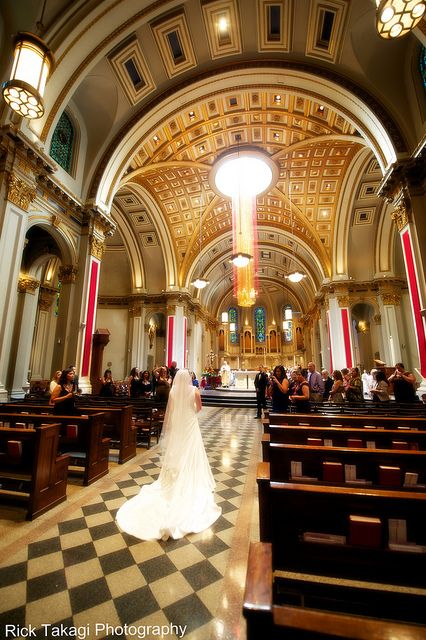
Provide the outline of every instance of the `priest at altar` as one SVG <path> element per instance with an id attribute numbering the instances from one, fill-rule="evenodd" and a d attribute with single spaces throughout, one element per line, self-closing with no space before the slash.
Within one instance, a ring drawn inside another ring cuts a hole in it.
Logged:
<path id="1" fill-rule="evenodd" d="M 225 359 L 220 370 L 222 387 L 229 387 L 231 378 L 230 379 L 231 373 L 231 369 L 229 365 Z"/>

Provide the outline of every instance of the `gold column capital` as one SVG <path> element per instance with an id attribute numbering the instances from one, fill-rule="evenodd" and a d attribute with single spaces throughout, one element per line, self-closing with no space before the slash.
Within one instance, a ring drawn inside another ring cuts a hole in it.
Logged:
<path id="1" fill-rule="evenodd" d="M 27 275 L 20 275 L 18 281 L 18 291 L 20 292 L 29 293 L 34 295 L 36 290 L 40 287 L 40 281 L 37 280 Z"/>
<path id="2" fill-rule="evenodd" d="M 28 211 L 30 205 L 34 200 L 36 196 L 36 188 L 30 186 L 23 180 L 17 177 L 13 172 L 8 175 L 8 183 L 7 200 L 18 206 L 23 210 Z"/>
<path id="3" fill-rule="evenodd" d="M 63 265 L 59 267 L 58 274 L 58 279 L 61 284 L 65 284 L 74 283 L 76 280 L 78 272 L 78 266 L 72 265 Z"/>

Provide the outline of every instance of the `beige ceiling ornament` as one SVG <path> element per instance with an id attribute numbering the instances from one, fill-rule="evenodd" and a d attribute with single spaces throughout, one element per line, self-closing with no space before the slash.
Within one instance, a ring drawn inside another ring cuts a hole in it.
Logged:
<path id="1" fill-rule="evenodd" d="M 30 187 L 26 182 L 11 172 L 8 176 L 8 185 L 7 200 L 24 210 L 28 211 L 30 204 L 35 200 L 36 194 L 36 190 L 34 187 Z"/>

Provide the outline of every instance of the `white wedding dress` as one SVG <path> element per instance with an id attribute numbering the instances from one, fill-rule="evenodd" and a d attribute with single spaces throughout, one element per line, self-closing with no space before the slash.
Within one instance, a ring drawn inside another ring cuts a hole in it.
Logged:
<path id="1" fill-rule="evenodd" d="M 211 526 L 221 514 L 221 508 L 214 503 L 214 493 L 215 483 L 207 457 L 199 428 L 195 395 L 198 391 L 192 385 L 191 376 L 187 370 L 182 369 L 177 372 L 169 397 L 160 443 L 162 455 L 162 466 L 158 479 L 151 484 L 142 487 L 139 494 L 122 505 L 116 515 L 119 527 L 124 531 L 143 540 L 156 539 L 181 538 L 191 532 L 200 532 Z"/>

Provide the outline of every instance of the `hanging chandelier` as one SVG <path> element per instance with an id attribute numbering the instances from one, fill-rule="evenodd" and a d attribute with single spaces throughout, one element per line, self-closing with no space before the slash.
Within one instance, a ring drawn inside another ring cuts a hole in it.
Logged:
<path id="1" fill-rule="evenodd" d="M 249 147 L 238 148 L 225 153 L 215 164 L 210 175 L 210 183 L 217 193 L 232 198 L 232 228 L 233 246 L 231 260 L 234 266 L 234 290 L 239 306 L 247 307 L 255 304 L 257 293 L 257 222 L 256 197 L 270 188 L 271 184 L 276 182 L 278 171 L 275 165 L 266 154 Z"/>
<path id="2" fill-rule="evenodd" d="M 292 239 L 292 243 L 293 249 L 292 248 L 293 258 L 293 262 L 296 263 L 295 241 L 294 228 L 293 215 L 292 208 L 291 189 L 291 185 L 289 181 L 288 192 L 289 196 L 290 212 L 290 223 Z M 285 278 L 289 280 L 293 283 L 299 283 L 307 275 L 295 268 L 294 270 L 285 275 Z"/>
<path id="3" fill-rule="evenodd" d="M 201 276 L 202 271 L 201 262 L 202 238 L 202 196 L 201 194 L 199 204 L 200 204 L 199 219 L 199 250 L 198 267 L 200 274 L 196 279 L 191 282 L 191 285 L 195 286 L 199 290 L 204 289 L 210 282 Z"/>
<path id="4" fill-rule="evenodd" d="M 426 10 L 426 0 L 376 0 L 376 27 L 380 36 L 387 39 L 392 39 L 404 36 L 417 26 Z"/>

